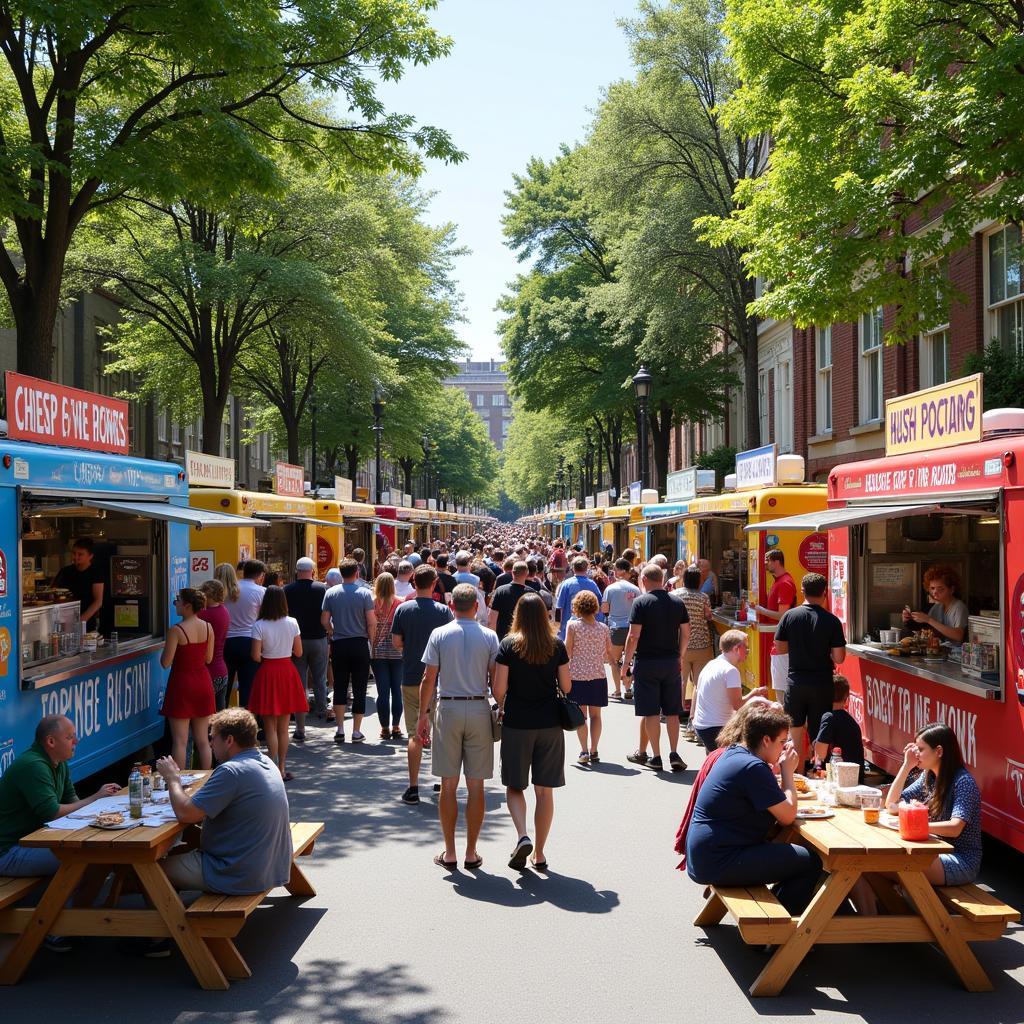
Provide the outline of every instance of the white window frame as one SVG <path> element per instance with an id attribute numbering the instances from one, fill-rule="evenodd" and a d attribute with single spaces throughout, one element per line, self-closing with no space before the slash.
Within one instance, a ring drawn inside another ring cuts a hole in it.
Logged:
<path id="1" fill-rule="evenodd" d="M 821 434 L 831 432 L 833 420 L 832 391 L 832 325 L 814 328 L 815 368 L 816 433 Z"/>
<path id="2" fill-rule="evenodd" d="M 953 377 L 949 362 L 950 348 L 950 332 L 949 325 L 945 324 L 933 330 L 921 333 L 919 340 L 920 386 L 926 388 L 946 383 Z"/>
<path id="3" fill-rule="evenodd" d="M 861 425 L 881 422 L 884 412 L 883 370 L 884 336 L 882 307 L 876 307 L 867 313 L 861 315 L 858 322 L 858 387 L 860 414 L 859 421 Z M 871 399 L 871 390 L 872 376 L 877 388 L 877 408 L 872 408 Z"/>
<path id="4" fill-rule="evenodd" d="M 770 443 L 770 424 L 769 401 L 770 395 L 768 385 L 769 368 L 760 368 L 758 375 L 758 405 L 760 444 Z"/>
<path id="5" fill-rule="evenodd" d="M 793 449 L 792 416 L 792 362 L 788 359 L 782 359 L 774 366 L 775 439 L 779 453 L 790 453 Z"/>
<path id="6" fill-rule="evenodd" d="M 505 404 L 505 396 L 501 393 L 492 393 L 492 407 L 503 407 Z"/>
<path id="7" fill-rule="evenodd" d="M 475 403 L 478 408 L 484 407 L 485 403 L 485 395 L 482 393 L 476 393 L 475 398 Z"/>
<path id="8" fill-rule="evenodd" d="M 1006 253 L 1008 245 L 1016 246 L 1019 250 L 1021 243 L 1021 229 L 1019 225 L 1009 224 L 1000 227 L 986 236 L 985 269 L 985 291 L 988 327 L 986 338 L 997 338 L 1008 352 L 1013 350 L 1024 355 L 1024 272 L 1021 265 L 1024 261 L 1018 256 L 1015 275 L 1008 275 Z M 1002 320 L 1007 317 L 1013 317 L 1014 323 L 1009 332 L 1002 331 Z M 1001 254 L 997 257 L 993 248 L 998 244 Z M 1016 238 L 1008 238 L 1008 233 L 1012 233 Z M 993 265 L 998 258 L 999 268 Z"/>

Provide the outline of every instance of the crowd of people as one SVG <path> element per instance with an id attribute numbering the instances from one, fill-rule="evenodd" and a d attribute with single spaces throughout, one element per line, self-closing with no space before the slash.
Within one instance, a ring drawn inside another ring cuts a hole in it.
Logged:
<path id="1" fill-rule="evenodd" d="M 204 822 L 201 847 L 166 859 L 167 874 L 178 888 L 235 894 L 261 891 L 287 878 L 289 745 L 305 742 L 308 717 L 332 724 L 337 746 L 366 743 L 367 688 L 373 679 L 379 743 L 406 743 L 408 780 L 400 801 L 418 805 L 423 756 L 429 752 L 443 843 L 433 862 L 446 870 L 457 868 L 458 784 L 466 780 L 464 869 L 480 868 L 485 781 L 494 776 L 496 750 L 516 842 L 507 863 L 514 870 L 547 868 L 555 790 L 565 785 L 566 734 L 576 734 L 580 767 L 601 764 L 602 715 L 611 700 L 632 702 L 639 742 L 627 759 L 652 771 L 686 771 L 679 739 L 697 740 L 706 750 L 677 843 L 689 875 L 697 882 L 724 885 L 775 883 L 780 901 L 794 911 L 807 903 L 821 873 L 820 860 L 803 845 L 772 842 L 772 827 L 791 825 L 797 811 L 794 777 L 836 748 L 862 766 L 864 754 L 857 722 L 846 710 L 850 685 L 836 673 L 846 654 L 841 622 L 828 610 L 824 578 L 811 572 L 801 580 L 803 603 L 777 552 L 769 552 L 769 571 L 776 581 L 766 608 L 778 619 L 772 659 L 772 702 L 767 684 L 742 693 L 740 666 L 747 655 L 747 632 L 711 628 L 714 576 L 706 563 L 669 565 L 663 555 L 642 562 L 634 551 L 611 552 L 523 535 L 510 525 L 482 535 L 387 551 L 372 566 L 356 548 L 319 583 L 311 559 L 298 559 L 292 580 L 271 579 L 259 560 L 217 565 L 213 579 L 174 595 L 180 622 L 168 632 L 161 663 L 170 670 L 162 711 L 168 721 L 172 752 L 155 765 L 168 784 L 172 806 L 182 823 Z M 19 845 L 33 829 L 118 788 L 107 784 L 93 798 L 79 799 L 66 769 L 77 739 L 69 719 L 50 715 L 40 722 L 35 744 L 0 777 L 0 875 L 51 874 L 58 866 L 51 853 Z M 935 833 L 950 838 L 955 852 L 938 857 L 927 877 L 936 884 L 962 883 L 976 877 L 980 861 L 980 798 L 950 728 L 936 724 L 920 731 L 887 798 L 926 801 Z M 193 766 L 216 771 L 195 796 L 187 797 L 179 783 L 191 737 Z M 877 912 L 870 891 L 854 893 L 862 913 Z M 250 848 L 259 819 L 260 851 Z M 531 827 L 527 798 L 532 786 L 534 807 Z"/>

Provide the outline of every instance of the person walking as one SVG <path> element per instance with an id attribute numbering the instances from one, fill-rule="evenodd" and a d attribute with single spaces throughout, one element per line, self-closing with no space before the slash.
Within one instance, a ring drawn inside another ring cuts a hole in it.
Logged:
<path id="1" fill-rule="evenodd" d="M 451 594 L 455 621 L 432 632 L 422 657 L 426 668 L 420 690 L 420 712 L 417 729 L 421 742 L 430 742 L 431 726 L 426 713 L 437 689 L 438 700 L 431 751 L 432 773 L 441 778 L 439 817 L 444 838 L 444 850 L 434 858 L 434 864 L 451 870 L 458 866 L 454 837 L 458 814 L 456 793 L 460 775 L 465 775 L 468 792 L 466 811 L 467 838 L 464 867 L 471 871 L 483 865 L 477 846 L 485 812 L 484 781 L 493 776 L 493 744 L 491 714 L 487 699 L 488 686 L 493 677 L 498 645 L 497 634 L 477 622 L 477 588 L 460 582 Z"/>
<path id="2" fill-rule="evenodd" d="M 808 573 L 802 579 L 804 603 L 783 613 L 775 634 L 775 653 L 788 656 L 788 676 L 784 707 L 792 722 L 792 739 L 797 752 L 804 758 L 806 736 L 814 738 L 818 735 L 821 717 L 832 708 L 834 670 L 845 660 L 846 642 L 841 621 L 825 607 L 827 600 L 827 580 L 820 573 Z"/>
<path id="3" fill-rule="evenodd" d="M 387 572 L 379 574 L 374 582 L 374 612 L 376 623 L 371 650 L 371 662 L 376 688 L 376 708 L 380 724 L 380 740 L 385 741 L 390 739 L 399 740 L 403 737 L 400 726 L 403 709 L 401 686 L 402 678 L 402 653 L 392 643 L 392 628 L 397 608 L 404 602 L 396 594 L 396 580 Z"/>
<path id="4" fill-rule="evenodd" d="M 402 698 L 405 712 L 408 737 L 407 756 L 409 783 L 401 798 L 404 803 L 414 805 L 419 803 L 418 781 L 423 747 L 417 728 L 420 715 L 420 688 L 424 675 L 423 655 L 429 638 L 434 630 L 453 621 L 453 615 L 446 602 L 436 600 L 437 571 L 429 565 L 420 565 L 414 573 L 415 597 L 404 602 L 395 612 L 392 628 L 392 644 L 402 655 Z"/>
<path id="5" fill-rule="evenodd" d="M 541 596 L 532 593 L 524 596 L 515 606 L 511 630 L 499 644 L 492 688 L 494 697 L 502 708 L 501 777 L 506 789 L 506 801 L 518 838 L 509 861 L 510 868 L 523 871 L 529 857 L 536 870 L 547 870 L 546 843 L 550 835 L 554 811 L 554 789 L 564 786 L 564 733 L 559 720 L 558 692 L 568 693 L 571 688 L 568 653 L 562 642 L 558 640 Z M 534 839 L 528 835 L 526 790 L 532 782 L 535 796 Z"/>
<path id="6" fill-rule="evenodd" d="M 721 654 L 706 664 L 700 672 L 695 695 L 692 720 L 696 732 L 708 755 L 717 748 L 721 731 L 736 711 L 752 698 L 763 697 L 767 691 L 765 687 L 758 687 L 743 695 L 741 677 L 738 666 L 747 655 L 747 635 L 743 630 L 731 629 L 722 634 L 720 641 Z"/>
<path id="7" fill-rule="evenodd" d="M 354 559 L 346 558 L 339 565 L 342 583 L 328 589 L 324 597 L 321 621 L 325 629 L 330 629 L 332 637 L 330 651 L 333 677 L 336 728 L 334 743 L 345 743 L 344 723 L 350 683 L 353 695 L 352 710 L 353 724 L 352 743 L 366 740 L 360 728 L 364 717 L 370 665 L 369 642 L 376 628 L 372 591 L 358 579 L 358 565 Z"/>
<path id="8" fill-rule="evenodd" d="M 507 635 L 510 629 L 515 609 L 518 602 L 529 590 L 527 583 L 529 568 L 525 561 L 512 562 L 509 582 L 496 587 L 491 599 L 488 627 L 495 631 L 500 642 Z"/>
<path id="9" fill-rule="evenodd" d="M 629 617 L 633 602 L 641 595 L 641 589 L 629 581 L 631 565 L 627 559 L 620 558 L 614 562 L 615 581 L 605 589 L 602 600 L 602 610 L 607 618 L 612 649 L 611 658 L 611 666 L 615 697 L 620 700 L 623 696 L 620 664 L 629 629 Z M 632 689 L 627 688 L 624 696 L 627 700 L 633 697 Z"/>
<path id="10" fill-rule="evenodd" d="M 713 659 L 713 650 L 711 630 L 712 610 L 709 596 L 700 590 L 700 572 L 695 566 L 684 568 L 678 582 L 678 588 L 673 592 L 685 605 L 689 619 L 690 634 L 683 667 L 683 713 L 681 719 L 684 739 L 693 740 L 697 738 L 692 721 L 692 704 L 698 679 L 702 670 Z"/>
<path id="11" fill-rule="evenodd" d="M 673 771 L 683 771 L 687 767 L 677 752 L 682 698 L 681 675 L 689 639 L 690 626 L 686 607 L 681 600 L 664 590 L 664 572 L 658 564 L 647 564 L 640 576 L 644 593 L 632 603 L 629 631 L 624 652 L 625 679 L 633 682 L 635 716 L 643 719 L 644 733 L 652 748 L 652 755 L 649 759 L 642 747 L 628 759 L 658 771 L 664 767 L 660 753 L 660 715 L 665 715 L 667 736 L 670 746 L 669 765 Z M 635 667 L 629 667 L 635 653 Z"/>
<path id="12" fill-rule="evenodd" d="M 290 716 L 307 711 L 308 703 L 305 686 L 292 660 L 303 653 L 299 624 L 288 612 L 287 600 L 283 588 L 275 585 L 267 588 L 252 635 L 252 658 L 258 667 L 250 696 L 249 710 L 262 718 L 269 756 L 277 765 L 284 781 L 291 781 L 292 775 L 285 767 L 289 741 L 288 732 Z"/>
<path id="13" fill-rule="evenodd" d="M 161 667 L 171 669 L 160 713 L 169 720 L 172 737 L 172 755 L 179 764 L 186 765 L 186 751 L 190 728 L 199 769 L 211 768 L 212 758 L 208 736 L 210 719 L 216 710 L 213 683 L 208 667 L 214 656 L 214 632 L 212 627 L 198 618 L 198 614 L 205 606 L 205 598 L 200 591 L 184 587 L 174 600 L 174 609 L 182 619 L 169 630 L 160 661 Z"/>
<path id="14" fill-rule="evenodd" d="M 585 717 L 584 723 L 576 730 L 582 749 L 576 761 L 581 765 L 599 763 L 599 742 L 602 730 L 601 710 L 608 705 L 608 685 L 605 668 L 611 657 L 611 641 L 607 625 L 595 620 L 599 605 L 596 597 L 588 591 L 580 591 L 573 600 L 572 609 L 573 617 L 568 624 L 565 644 L 570 659 L 571 699 L 580 705 Z"/>
<path id="15" fill-rule="evenodd" d="M 558 588 L 554 605 L 556 622 L 559 624 L 558 635 L 564 641 L 568 622 L 571 615 L 572 603 L 577 593 L 587 590 L 595 596 L 600 607 L 602 595 L 597 585 L 588 577 L 589 561 L 585 556 L 576 556 L 572 561 L 573 575 L 563 581 Z"/>
<path id="16" fill-rule="evenodd" d="M 263 583 L 266 572 L 266 564 L 257 560 L 246 560 L 241 565 L 242 579 L 236 582 L 234 589 L 228 584 L 226 605 L 229 615 L 229 626 L 226 638 L 224 653 L 229 676 L 229 687 L 237 680 L 240 706 L 247 706 L 251 688 L 257 667 L 251 656 L 252 627 L 258 617 L 265 590 Z"/>
<path id="17" fill-rule="evenodd" d="M 215 577 L 203 582 L 199 589 L 205 599 L 205 607 L 198 613 L 198 617 L 209 624 L 214 632 L 214 648 L 213 657 L 208 667 L 213 682 L 216 710 L 223 710 L 227 703 L 229 674 L 224 657 L 224 649 L 230 621 L 229 613 L 224 606 L 225 592 L 224 584 Z"/>
<path id="18" fill-rule="evenodd" d="M 326 632 L 321 621 L 321 611 L 327 587 L 314 579 L 315 564 L 311 558 L 301 557 L 295 563 L 295 580 L 284 587 L 289 615 L 299 623 L 302 651 L 292 660 L 305 691 L 311 679 L 313 692 L 313 711 L 321 721 L 327 714 L 327 686 L 328 642 Z M 305 726 L 308 703 L 307 707 L 295 716 L 296 726 L 292 739 L 301 744 L 305 739 Z"/>

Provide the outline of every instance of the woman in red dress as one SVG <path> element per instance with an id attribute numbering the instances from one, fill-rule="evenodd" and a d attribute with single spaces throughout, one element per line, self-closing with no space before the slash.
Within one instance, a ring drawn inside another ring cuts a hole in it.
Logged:
<path id="1" fill-rule="evenodd" d="M 259 664 L 247 708 L 254 714 L 262 716 L 269 756 L 278 766 L 284 780 L 289 782 L 293 776 L 284 769 L 289 741 L 289 719 L 292 714 L 308 712 L 308 700 L 304 686 L 291 658 L 302 655 L 300 628 L 296 620 L 289 616 L 285 592 L 280 586 L 270 586 L 263 597 L 258 618 L 252 629 L 251 658 Z"/>
<path id="2" fill-rule="evenodd" d="M 216 710 L 213 683 L 208 667 L 213 658 L 214 646 L 214 632 L 210 625 L 198 618 L 198 614 L 205 606 L 205 596 L 194 588 L 181 589 L 173 604 L 182 621 L 170 628 L 160 661 L 163 668 L 171 668 L 161 712 L 169 720 L 172 737 L 172 758 L 180 767 L 186 767 L 186 752 L 190 726 L 199 768 L 208 770 L 212 764 L 212 755 L 208 737 L 210 719 Z"/>

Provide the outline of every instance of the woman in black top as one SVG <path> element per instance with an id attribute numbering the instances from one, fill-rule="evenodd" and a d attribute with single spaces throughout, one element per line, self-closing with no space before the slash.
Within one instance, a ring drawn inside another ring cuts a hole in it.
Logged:
<path id="1" fill-rule="evenodd" d="M 525 593 L 517 603 L 510 632 L 500 644 L 491 692 L 503 708 L 501 751 L 502 782 L 506 787 L 508 808 L 519 837 L 508 866 L 518 870 L 524 869 L 531 854 L 534 867 L 543 871 L 547 866 L 544 849 L 553 819 L 553 789 L 564 785 L 564 735 L 559 720 L 558 689 L 567 694 L 571 687 L 566 648 L 555 634 L 542 598 L 536 593 Z M 526 832 L 527 807 L 525 793 L 532 779 L 536 798 L 535 823 L 536 846 Z"/>

